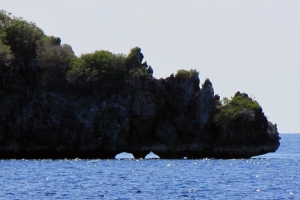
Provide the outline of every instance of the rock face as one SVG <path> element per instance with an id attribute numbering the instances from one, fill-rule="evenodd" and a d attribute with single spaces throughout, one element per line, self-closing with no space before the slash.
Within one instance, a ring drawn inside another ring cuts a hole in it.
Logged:
<path id="1" fill-rule="evenodd" d="M 139 47 L 132 48 L 128 55 L 116 54 L 103 50 L 77 57 L 74 53 L 70 45 L 61 45 L 61 38 L 45 35 L 43 31 L 34 24 L 17 17 L 12 17 L 10 13 L 0 10 L 0 158 L 114 158 L 116 154 L 123 152 L 130 152 L 137 158 L 143 158 L 151 151 L 163 158 L 202 158 L 206 157 L 217 158 L 247 158 L 257 155 L 276 151 L 279 146 L 280 137 L 277 131 L 277 127 L 267 120 L 258 103 L 254 111 L 243 106 L 233 117 L 227 115 L 226 123 L 217 123 L 216 120 L 222 111 L 218 95 L 214 95 L 212 83 L 207 79 L 201 86 L 197 70 L 179 70 L 176 75 L 172 75 L 164 79 L 156 79 L 152 77 L 153 70 L 146 62 L 142 63 L 144 57 Z M 248 98 L 246 94 L 237 93 L 236 95 L 243 95 Z"/>
<path id="2" fill-rule="evenodd" d="M 156 79 L 150 76 L 129 82 L 118 89 L 106 89 L 98 92 L 84 91 L 68 84 L 58 86 L 53 83 L 50 87 L 42 84 L 26 82 L 13 84 L 21 92 L 2 97 L 0 125 L 0 158 L 114 158 L 116 154 L 123 152 L 132 153 L 135 158 L 143 158 L 152 151 L 161 158 L 246 158 L 270 152 L 275 152 L 279 146 L 279 136 L 276 126 L 267 120 L 262 111 L 251 119 L 244 119 L 243 113 L 237 118 L 234 127 L 226 126 L 217 127 L 213 120 L 217 112 L 216 103 L 218 98 L 214 94 L 213 86 L 209 80 L 205 81 L 200 89 L 198 75 L 187 79 L 176 78 L 172 75 L 165 79 Z"/>

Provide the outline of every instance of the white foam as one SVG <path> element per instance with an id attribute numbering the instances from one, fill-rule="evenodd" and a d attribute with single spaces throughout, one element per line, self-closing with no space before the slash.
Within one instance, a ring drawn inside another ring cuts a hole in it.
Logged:
<path id="1" fill-rule="evenodd" d="M 152 152 L 150 152 L 150 153 L 146 155 L 145 159 L 159 159 L 160 157 Z"/>
<path id="2" fill-rule="evenodd" d="M 134 157 L 131 153 L 123 152 L 118 154 L 114 157 L 117 159 L 134 159 Z"/>

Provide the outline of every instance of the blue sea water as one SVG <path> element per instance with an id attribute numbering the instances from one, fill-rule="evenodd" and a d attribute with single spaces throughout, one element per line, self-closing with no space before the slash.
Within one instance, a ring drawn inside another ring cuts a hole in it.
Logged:
<path id="1" fill-rule="evenodd" d="M 281 134 L 281 146 L 277 152 L 248 159 L 240 159 L 222 160 L 218 159 L 182 160 L 147 159 L 143 160 L 127 159 L 128 154 L 118 155 L 119 159 L 107 160 L 82 160 L 78 159 L 70 160 L 0 160 L 0 199 L 300 199 L 300 134 Z"/>

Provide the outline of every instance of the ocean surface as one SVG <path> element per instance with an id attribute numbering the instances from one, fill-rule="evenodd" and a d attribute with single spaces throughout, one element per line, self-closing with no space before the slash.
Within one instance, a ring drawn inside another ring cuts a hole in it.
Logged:
<path id="1" fill-rule="evenodd" d="M 146 160 L 132 159 L 132 155 L 124 153 L 118 155 L 116 159 L 108 160 L 82 160 L 78 159 L 70 160 L 0 160 L 0 199 L 247 199 L 300 199 L 300 134 L 281 134 L 281 145 L 277 152 L 247 159 L 235 159 L 227 160 L 213 159 L 191 160 L 167 160 L 159 159 L 153 154 L 148 155 Z"/>

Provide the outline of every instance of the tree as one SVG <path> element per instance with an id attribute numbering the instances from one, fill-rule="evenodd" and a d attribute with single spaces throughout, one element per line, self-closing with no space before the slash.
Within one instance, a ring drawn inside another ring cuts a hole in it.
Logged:
<path id="1" fill-rule="evenodd" d="M 75 57 L 74 53 L 71 46 L 66 44 L 65 44 L 61 46 L 60 43 L 60 39 L 55 38 L 52 36 L 49 40 L 45 40 L 42 44 L 38 46 L 37 51 L 37 62 L 40 67 L 42 71 L 44 81 L 47 80 L 54 79 L 52 80 L 64 79 L 65 81 L 65 75 L 69 68 L 70 68 L 72 59 L 76 58 Z"/>
<path id="2" fill-rule="evenodd" d="M 12 54 L 11 53 L 9 46 L 4 45 L 0 39 L 0 81 L 0 89 L 2 89 L 2 87 L 6 85 L 6 80 L 10 75 L 10 68 L 9 66 L 13 59 L 14 58 Z M 1 95 L 3 91 L 0 90 L 0 95 Z"/>
<path id="3" fill-rule="evenodd" d="M 247 117 L 248 119 L 253 118 L 254 118 L 254 116 L 261 108 L 257 101 L 253 100 L 252 98 L 248 97 L 248 95 L 244 93 L 237 92 L 234 97 L 231 97 L 231 99 L 229 99 L 225 97 L 220 103 L 217 107 L 218 109 L 218 114 L 215 116 L 214 121 L 218 126 L 227 125 L 231 122 L 238 118 L 239 116 L 243 115 Z"/>
<path id="4" fill-rule="evenodd" d="M 11 16 L 10 18 L 11 14 L 12 13 L 7 13 L 6 11 L 2 10 L 0 10 L 0 29 L 2 29 L 9 25 L 10 24 Z"/>
<path id="5" fill-rule="evenodd" d="M 42 30 L 35 25 L 35 23 L 26 21 L 21 18 L 13 18 L 8 26 L 4 27 L 2 31 L 1 32 L 1 38 L 4 42 L 7 45 L 11 46 L 11 50 L 16 53 L 25 54 L 29 54 L 33 52 L 36 46 L 36 41 L 37 41 L 42 38 L 44 34 Z"/>
<path id="6" fill-rule="evenodd" d="M 142 65 L 142 61 L 144 57 L 142 53 L 141 52 L 141 48 L 137 47 L 135 47 L 131 49 L 129 54 L 127 56 L 125 61 L 125 65 L 128 70 L 133 69 L 137 69 L 141 67 Z"/>
<path id="7" fill-rule="evenodd" d="M 125 54 L 113 54 L 108 51 L 100 50 L 102 51 L 95 51 L 94 53 L 84 54 L 77 58 L 72 60 L 72 66 L 68 73 L 68 78 L 69 82 L 76 83 L 85 83 L 89 82 L 96 83 L 102 84 L 101 85 L 113 82 L 116 84 L 123 81 L 126 77 L 126 70 L 124 66 L 125 60 Z"/>
<path id="8" fill-rule="evenodd" d="M 0 41 L 0 68 L 2 72 L 3 68 L 9 66 L 9 65 L 13 59 L 13 55 L 11 53 L 10 47 L 6 45 L 3 44 L 1 40 Z"/>
<path id="9" fill-rule="evenodd" d="M 39 28 L 32 22 L 28 22 L 20 17 L 11 17 L 11 13 L 6 13 L 3 9 L 0 13 L 0 39 L 4 45 L 9 46 L 11 51 L 15 58 L 13 63 L 16 65 L 22 65 L 23 67 L 27 64 L 29 57 L 34 57 L 38 41 L 42 39 L 44 35 L 43 31 Z"/>
<path id="10" fill-rule="evenodd" d="M 199 72 L 197 70 L 193 69 L 188 70 L 180 69 L 180 71 L 179 69 L 175 75 L 175 78 L 178 79 L 190 79 L 195 76 L 199 77 L 197 76 L 199 76 Z"/>

